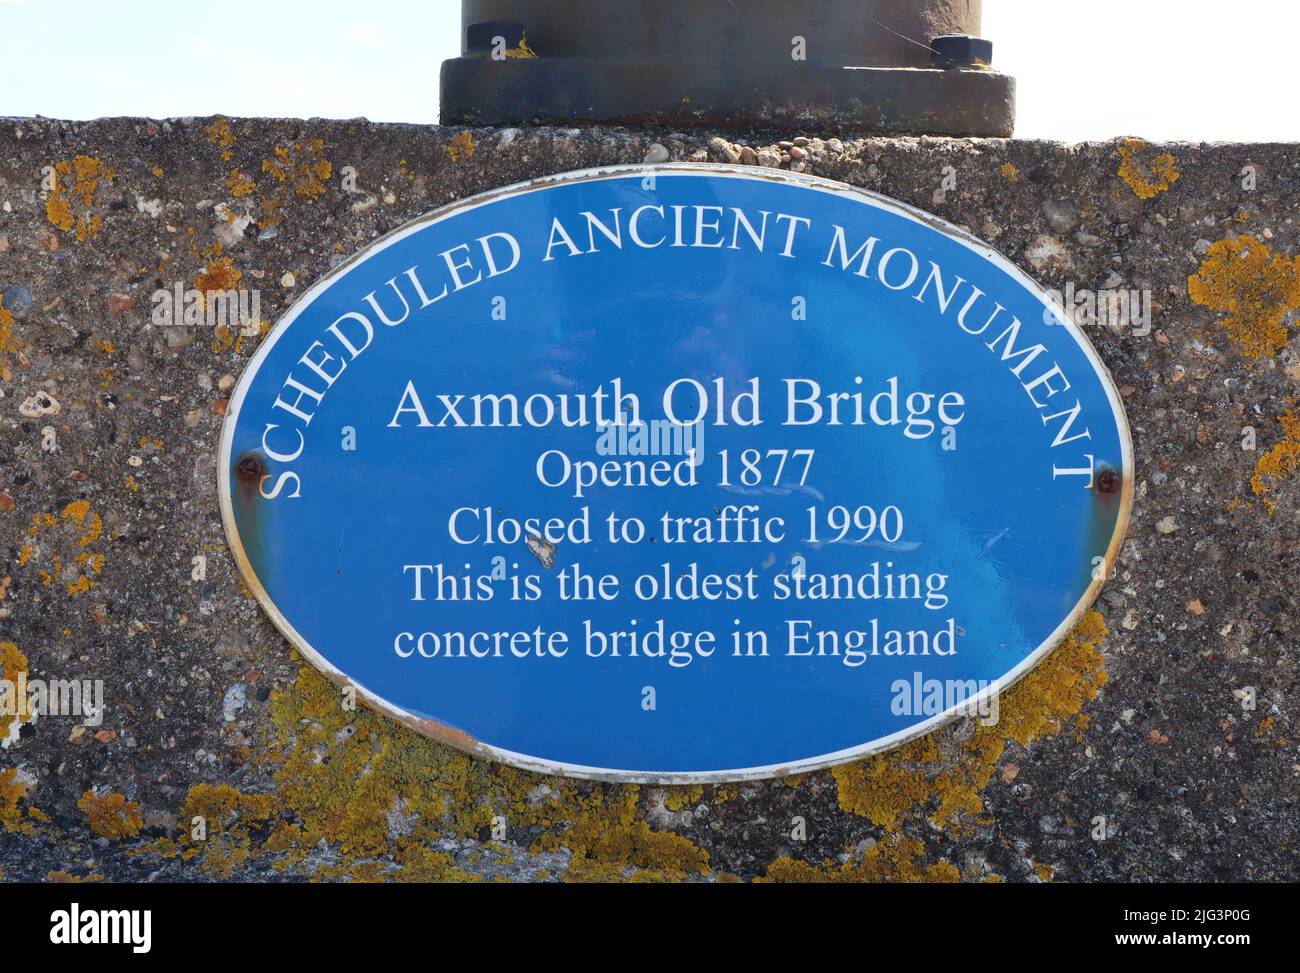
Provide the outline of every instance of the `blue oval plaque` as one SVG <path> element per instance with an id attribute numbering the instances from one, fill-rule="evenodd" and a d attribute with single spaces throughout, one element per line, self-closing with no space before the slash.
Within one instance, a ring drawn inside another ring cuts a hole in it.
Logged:
<path id="1" fill-rule="evenodd" d="M 270 333 L 234 391 L 223 435 L 220 482 L 225 529 L 249 585 L 282 632 L 315 665 L 381 711 L 451 745 L 537 771 L 610 779 L 676 782 L 759 778 L 824 767 L 901 743 L 964 711 L 987 715 L 998 694 L 1048 653 L 1096 596 L 1121 544 L 1131 496 L 1131 443 L 1117 390 L 1088 341 L 1037 286 L 980 241 L 907 206 L 824 180 L 739 168 L 671 165 L 574 173 L 485 194 L 431 214 L 382 239 L 308 291 Z"/>

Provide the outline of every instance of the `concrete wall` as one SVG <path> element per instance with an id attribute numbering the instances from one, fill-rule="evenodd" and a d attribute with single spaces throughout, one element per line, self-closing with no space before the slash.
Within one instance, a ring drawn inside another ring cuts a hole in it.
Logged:
<path id="1" fill-rule="evenodd" d="M 783 147 L 764 139 L 606 130 L 458 130 L 321 121 L 120 119 L 91 123 L 0 121 L 0 663 L 4 678 L 103 680 L 106 711 L 98 726 L 74 716 L 1 717 L 0 857 L 5 880 L 103 876 L 114 880 L 299 876 L 326 878 L 790 878 L 1080 880 L 1295 879 L 1300 760 L 1295 572 L 1300 521 L 1300 412 L 1292 412 L 1300 371 L 1289 318 L 1300 303 L 1300 147 L 1044 143 L 938 139 L 816 140 Z M 341 710 L 336 689 L 294 656 L 244 589 L 226 549 L 215 498 L 214 457 L 226 396 L 260 336 L 151 324 L 151 294 L 176 285 L 259 289 L 263 317 L 272 322 L 308 284 L 379 235 L 430 209 L 479 191 L 555 172 L 645 159 L 655 142 L 673 159 L 711 159 L 800 168 L 917 204 L 982 236 L 1051 288 L 1148 292 L 1150 323 L 1088 330 L 1124 393 L 1137 449 L 1136 509 L 1117 575 L 1082 628 L 1006 700 L 997 727 L 959 724 L 884 757 L 799 779 L 703 788 L 616 787 L 536 777 L 470 760 L 368 713 Z"/>

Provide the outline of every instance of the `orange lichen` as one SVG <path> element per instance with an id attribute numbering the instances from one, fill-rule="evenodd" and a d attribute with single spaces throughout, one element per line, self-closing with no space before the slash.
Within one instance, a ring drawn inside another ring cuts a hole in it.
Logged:
<path id="1" fill-rule="evenodd" d="M 237 290 L 242 281 L 242 273 L 229 257 L 219 256 L 207 263 L 206 268 L 194 279 L 194 287 L 200 292 L 200 305 L 206 309 L 209 296 Z M 236 345 L 235 332 L 227 324 L 219 324 L 215 329 L 215 336 L 210 345 L 213 351 L 223 352 Z"/>
<path id="2" fill-rule="evenodd" d="M 231 131 L 228 121 L 223 118 L 218 118 L 206 129 L 210 142 L 217 145 L 222 151 L 222 161 L 229 161 L 233 154 L 231 149 L 237 140 Z"/>
<path id="3" fill-rule="evenodd" d="M 507 859 L 510 853 L 497 839 L 516 843 L 526 834 L 530 853 L 564 855 L 568 881 L 679 880 L 710 875 L 709 855 L 683 835 L 654 829 L 647 820 L 652 800 L 639 788 L 545 777 L 478 760 L 423 738 L 368 709 L 345 706 L 339 688 L 304 664 L 294 685 L 271 695 L 271 736 L 248 759 L 271 769 L 277 786 L 271 794 L 245 795 L 228 786 L 196 785 L 180 810 L 180 836 L 148 845 L 149 853 L 183 857 L 215 876 L 232 876 L 249 862 L 265 858 L 278 869 L 332 880 L 466 880 L 473 877 L 436 843 L 448 838 L 475 840 L 480 863 Z M 1100 615 L 1092 612 L 1050 657 L 1003 698 L 999 726 L 973 726 L 967 735 L 936 733 L 889 754 L 836 770 L 842 808 L 892 830 L 915 811 L 927 810 L 936 827 L 953 829 L 984 809 L 980 797 L 1008 743 L 1026 744 L 1063 728 L 1106 681 L 1098 643 L 1106 631 Z M 927 860 L 924 841 L 888 834 L 846 863 L 810 864 L 783 857 L 766 869 L 769 881 L 956 881 L 963 877 L 950 862 Z M 736 795 L 735 787 L 669 788 L 662 805 L 674 813 L 700 800 L 717 806 Z M 315 865 L 321 844 L 332 851 L 330 866 Z M 193 819 L 202 818 L 207 832 L 199 839 L 192 835 Z"/>
<path id="4" fill-rule="evenodd" d="M 376 881 L 473 880 L 436 842 L 447 837 L 478 839 L 484 861 L 507 861 L 510 851 L 492 840 L 499 835 L 514 841 L 530 833 L 532 853 L 567 852 L 566 880 L 675 880 L 708 873 L 708 854 L 681 835 L 652 828 L 645 819 L 640 789 L 544 777 L 477 760 L 420 736 L 367 709 L 345 707 L 339 689 L 305 664 L 293 687 L 271 694 L 271 739 L 250 759 L 274 769 L 275 792 L 248 796 L 226 786 L 196 785 L 180 811 L 181 836 L 149 845 L 149 853 L 193 859 L 209 874 L 229 875 L 247 861 L 265 857 L 281 870 L 309 868 L 322 842 L 336 853 L 336 864 L 314 870 L 315 877 Z M 208 829 L 203 840 L 192 837 L 192 818 L 202 816 Z"/>
<path id="5" fill-rule="evenodd" d="M 535 851 L 568 849 L 574 854 L 565 878 L 571 881 L 605 881 L 636 877 L 644 879 L 673 880 L 707 873 L 708 854 L 686 838 L 669 831 L 654 831 L 645 820 L 637 816 L 639 787 L 630 786 L 609 786 L 598 789 L 572 806 L 572 817 L 562 832 L 548 832 L 537 840 Z"/>
<path id="6" fill-rule="evenodd" d="M 115 173 L 97 158 L 78 154 L 70 163 L 62 160 L 53 166 L 53 184 L 46 202 L 47 221 L 65 232 L 75 232 L 78 242 L 97 235 L 102 226 L 102 217 L 90 211 L 96 202 L 96 194 L 102 182 L 114 178 Z M 79 197 L 86 211 L 80 214 L 73 213 L 72 201 Z"/>
<path id="7" fill-rule="evenodd" d="M 1210 247 L 1198 272 L 1187 279 L 1189 296 L 1198 304 L 1230 314 L 1220 323 L 1245 356 L 1256 359 L 1273 354 L 1286 345 L 1289 336 L 1285 319 L 1288 313 L 1300 308 L 1300 261 L 1275 253 L 1265 244 L 1250 235 L 1218 241 Z"/>
<path id="8" fill-rule="evenodd" d="M 53 225 L 66 232 L 72 230 L 76 222 L 66 195 L 60 189 L 56 188 L 47 199 L 46 208 L 47 220 Z"/>
<path id="9" fill-rule="evenodd" d="M 199 784 L 190 789 L 181 810 L 180 821 L 185 849 L 180 855 L 187 860 L 203 852 L 200 865 L 207 875 L 228 880 L 252 855 L 253 844 L 250 829 L 262 827 L 270 818 L 276 801 L 272 795 L 243 794 L 231 786 Z"/>
<path id="10" fill-rule="evenodd" d="M 16 685 L 19 675 L 27 672 L 29 664 L 26 657 L 14 642 L 0 642 L 0 678 L 11 687 Z M 0 706 L 0 740 L 8 739 L 12 725 L 24 723 L 25 715 L 17 705 L 18 700 L 12 698 L 10 706 Z"/>
<path id="11" fill-rule="evenodd" d="M 643 788 L 546 777 L 483 761 L 424 738 L 374 712 L 347 704 L 345 693 L 305 663 L 293 685 L 271 693 L 267 738 L 243 750 L 244 759 L 271 772 L 276 787 L 268 793 L 245 794 L 228 785 L 195 784 L 179 810 L 179 834 L 138 849 L 137 853 L 179 857 L 214 877 L 233 877 L 254 861 L 288 873 L 360 881 L 474 879 L 457 861 L 463 853 L 490 874 L 493 863 L 516 863 L 511 847 L 522 842 L 533 855 L 556 856 L 534 874 L 545 879 L 561 867 L 566 881 L 674 881 L 711 875 L 709 855 L 682 834 L 650 826 L 656 802 L 675 813 L 699 801 L 715 806 L 740 798 L 736 787 Z M 1098 643 L 1106 631 L 1100 614 L 1090 613 L 1051 656 L 1003 698 L 999 726 L 967 726 L 968 733 L 937 733 L 884 756 L 836 771 L 842 807 L 891 830 L 916 811 L 927 811 L 935 826 L 953 829 L 982 810 L 981 795 L 1008 743 L 1026 744 L 1065 727 L 1106 681 Z M 766 868 L 767 881 L 950 881 L 992 878 L 982 873 L 964 876 L 949 861 L 929 859 L 924 839 L 888 833 L 846 862 L 807 863 L 783 857 Z M 716 872 L 719 882 L 736 877 Z"/>
<path id="12" fill-rule="evenodd" d="M 526 38 L 521 38 L 519 45 L 516 47 L 508 49 L 504 52 L 504 57 L 512 59 L 534 59 L 539 56 L 529 47 Z"/>
<path id="13" fill-rule="evenodd" d="M 99 795 L 88 789 L 76 805 L 86 816 L 92 835 L 115 840 L 134 837 L 139 834 L 143 826 L 140 804 L 128 801 L 121 793 L 111 792 Z"/>
<path id="14" fill-rule="evenodd" d="M 1010 741 L 1025 746 L 1041 736 L 1057 732 L 1095 696 L 1106 681 L 1103 656 L 1097 646 L 1108 631 L 1100 613 L 1091 612 L 1047 659 L 1000 699 L 999 720 L 995 725 L 975 725 L 965 741 L 950 741 L 946 747 L 935 734 L 915 740 L 892 752 L 834 769 L 841 807 L 891 831 L 911 812 L 932 807 L 930 818 L 934 826 L 941 828 L 956 826 L 966 816 L 983 812 L 982 793 Z"/>
<path id="15" fill-rule="evenodd" d="M 296 142 L 289 146 L 276 146 L 271 156 L 263 160 L 262 172 L 270 177 L 271 189 L 260 197 L 261 218 L 258 223 L 264 227 L 274 227 L 280 222 L 282 209 L 296 196 L 303 196 L 314 201 L 327 190 L 326 180 L 333 174 L 333 166 L 324 156 L 323 139 L 315 138 Z"/>
<path id="16" fill-rule="evenodd" d="M 670 811 L 675 813 L 681 811 L 685 808 L 700 801 L 704 795 L 704 790 L 702 786 L 672 787 L 665 796 L 664 805 Z"/>
<path id="17" fill-rule="evenodd" d="M 819 867 L 784 856 L 769 865 L 761 882 L 794 883 L 951 883 L 960 881 L 961 875 L 956 867 L 945 861 L 928 864 L 920 864 L 925 848 L 920 841 L 889 836 L 881 843 L 874 843 L 859 859 L 840 864 L 828 860 Z"/>
<path id="18" fill-rule="evenodd" d="M 0 297 L 0 361 L 4 361 L 10 353 L 17 350 L 17 343 L 14 337 L 15 318 L 12 312 L 4 306 L 3 299 Z"/>
<path id="19" fill-rule="evenodd" d="M 454 137 L 448 146 L 448 152 L 452 161 L 457 162 L 467 159 L 475 153 L 476 147 L 470 131 L 466 130 Z"/>
<path id="20" fill-rule="evenodd" d="M 1260 457 L 1251 480 L 1251 486 L 1255 495 L 1263 497 L 1263 502 L 1271 514 L 1275 509 L 1275 502 L 1268 495 L 1280 481 L 1292 475 L 1300 466 L 1300 415 L 1290 410 L 1278 418 L 1286 437 Z"/>
<path id="21" fill-rule="evenodd" d="M 327 189 L 323 181 L 330 178 L 333 171 L 332 164 L 323 157 L 323 140 L 316 138 L 294 143 L 291 147 L 277 146 L 273 151 L 273 156 L 264 160 L 262 169 L 276 181 L 291 187 L 297 193 L 315 201 Z"/>
<path id="22" fill-rule="evenodd" d="M 208 263 L 196 277 L 193 285 L 205 301 L 208 294 L 215 292 L 224 292 L 238 289 L 242 279 L 242 272 L 236 267 L 230 257 L 220 257 Z"/>
<path id="23" fill-rule="evenodd" d="M 0 770 L 0 825 L 8 832 L 28 835 L 36 833 L 38 825 L 48 823 L 49 819 L 29 804 L 31 788 L 14 769 Z"/>
<path id="24" fill-rule="evenodd" d="M 102 535 L 103 525 L 102 520 L 99 515 L 92 512 L 88 500 L 78 500 L 68 504 L 62 512 L 62 518 L 83 528 L 83 532 L 77 539 L 78 545 L 83 548 L 91 545 Z"/>
<path id="25" fill-rule="evenodd" d="M 252 178 L 242 173 L 236 168 L 231 171 L 226 181 L 226 186 L 231 195 L 237 198 L 242 198 L 251 195 L 255 188 L 255 183 Z"/>
<path id="26" fill-rule="evenodd" d="M 1139 158 L 1146 148 L 1146 143 L 1140 139 L 1130 138 L 1123 141 L 1119 148 L 1121 163 L 1118 173 L 1119 178 L 1141 199 L 1148 200 L 1167 190 L 1181 177 L 1174 156 L 1168 153 L 1161 154 L 1151 161 L 1149 167 L 1144 167 Z"/>
<path id="27" fill-rule="evenodd" d="M 51 556 L 46 568 L 39 569 L 39 578 L 46 588 L 61 580 L 70 595 L 79 595 L 93 587 L 96 578 L 102 573 L 105 563 L 105 556 L 87 549 L 102 536 L 103 526 L 102 518 L 91 510 L 89 501 L 79 500 L 68 504 L 57 519 L 53 514 L 35 515 L 28 531 L 30 542 L 19 549 L 18 566 L 25 566 L 37 556 L 43 545 L 38 542 L 47 531 L 59 527 L 64 531 L 52 541 L 68 546 L 69 540 L 75 543 L 73 561 L 80 570 L 78 574 L 70 571 L 65 574 L 63 558 L 58 553 Z"/>

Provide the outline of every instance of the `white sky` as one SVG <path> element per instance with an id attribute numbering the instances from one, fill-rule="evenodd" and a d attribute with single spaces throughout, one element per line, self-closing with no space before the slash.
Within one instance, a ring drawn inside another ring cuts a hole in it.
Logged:
<path id="1" fill-rule="evenodd" d="M 459 51 L 459 0 L 0 0 L 0 115 L 88 118 L 110 115 L 176 116 L 213 114 L 312 117 L 367 117 L 381 121 L 431 122 L 436 119 L 438 66 Z M 1078 141 L 1134 134 L 1153 140 L 1300 141 L 1300 114 L 1290 107 L 1295 58 L 1275 51 L 1267 39 L 1293 37 L 1300 26 L 1300 3 L 1288 0 L 985 0 L 984 34 L 995 42 L 995 65 L 1018 78 L 1019 98 L 1017 137 Z"/>

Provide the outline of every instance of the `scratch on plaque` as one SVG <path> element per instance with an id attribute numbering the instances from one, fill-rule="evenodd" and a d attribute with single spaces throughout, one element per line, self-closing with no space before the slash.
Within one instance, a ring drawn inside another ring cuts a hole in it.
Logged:
<path id="1" fill-rule="evenodd" d="M 983 559 L 996 544 L 1011 532 L 1009 526 L 999 532 L 987 542 L 978 555 L 976 559 Z"/>
<path id="2" fill-rule="evenodd" d="M 528 534 L 524 540 L 529 550 L 542 564 L 545 569 L 549 570 L 554 568 L 556 561 L 556 548 L 554 544 L 534 534 Z"/>

